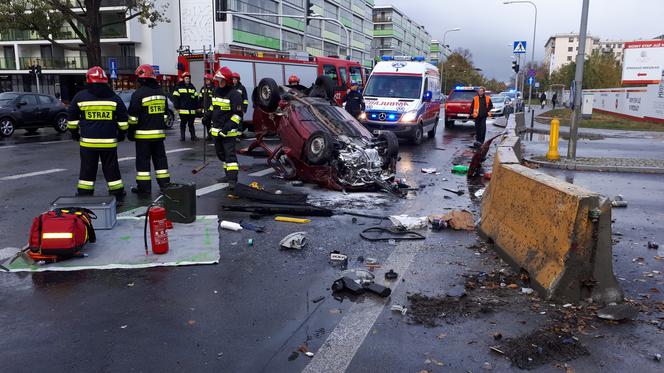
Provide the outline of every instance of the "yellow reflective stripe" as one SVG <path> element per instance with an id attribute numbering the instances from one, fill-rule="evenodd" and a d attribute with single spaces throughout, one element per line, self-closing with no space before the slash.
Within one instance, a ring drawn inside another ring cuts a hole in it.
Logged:
<path id="1" fill-rule="evenodd" d="M 243 104 L 247 105 L 249 102 L 248 100 L 243 100 Z"/>
<path id="2" fill-rule="evenodd" d="M 80 180 L 79 178 L 78 182 L 79 184 L 92 186 L 94 185 L 94 181 L 92 181 Z"/>
<path id="3" fill-rule="evenodd" d="M 241 120 L 241 117 L 238 115 L 232 115 L 230 119 L 232 121 L 237 124 L 240 124 Z"/>
<path id="4" fill-rule="evenodd" d="M 178 112 L 180 114 L 195 114 L 196 111 L 194 110 L 183 109 L 179 109 Z"/>
<path id="5" fill-rule="evenodd" d="M 117 147 L 117 143 L 109 144 L 90 143 L 82 142 L 82 140 L 79 144 L 81 145 L 79 146 L 90 148 L 113 148 Z"/>
<path id="6" fill-rule="evenodd" d="M 118 122 L 118 127 L 122 130 L 127 130 L 129 126 L 129 123 L 127 122 Z"/>
<path id="7" fill-rule="evenodd" d="M 107 183 L 108 185 L 109 190 L 114 190 L 123 188 L 123 183 L 121 179 L 119 180 L 111 181 Z"/>
<path id="8" fill-rule="evenodd" d="M 155 170 L 156 178 L 169 178 L 170 176 L 170 175 L 167 169 L 162 169 L 164 170 Z"/>
<path id="9" fill-rule="evenodd" d="M 62 239 L 73 238 L 73 233 L 71 232 L 50 232 L 46 233 L 42 233 L 42 239 Z"/>
<path id="10" fill-rule="evenodd" d="M 173 92 L 172 95 L 175 96 L 180 96 L 179 92 L 177 90 Z"/>
<path id="11" fill-rule="evenodd" d="M 166 101 L 165 99 L 152 99 L 154 100 L 144 101 L 142 102 L 142 106 L 159 105 L 165 105 Z"/>
<path id="12" fill-rule="evenodd" d="M 96 138 L 80 138 L 81 142 L 96 143 L 116 143 L 118 139 L 114 138 L 100 138 L 102 139 Z"/>
<path id="13" fill-rule="evenodd" d="M 228 99 L 217 97 L 213 97 L 212 100 L 212 102 L 222 102 L 231 104 L 230 103 L 230 99 Z"/>
<path id="14" fill-rule="evenodd" d="M 138 121 L 138 117 L 133 116 L 129 116 L 128 119 L 128 123 L 131 124 L 136 124 Z"/>
<path id="15" fill-rule="evenodd" d="M 219 131 L 219 135 L 223 137 L 235 137 L 241 135 L 241 132 L 239 132 L 233 129 L 233 130 L 228 131 L 225 135 L 223 132 Z"/>
<path id="16" fill-rule="evenodd" d="M 156 100 L 161 100 L 165 102 L 166 98 L 165 96 L 161 95 L 152 95 L 154 96 L 149 96 L 142 99 L 142 103 L 144 104 L 151 101 Z"/>
<path id="17" fill-rule="evenodd" d="M 220 131 L 220 129 L 216 128 L 214 128 L 214 127 L 210 129 L 210 134 L 215 137 L 219 135 Z"/>
<path id="18" fill-rule="evenodd" d="M 168 169 L 162 169 L 158 170 L 155 170 L 155 174 L 161 174 L 168 173 Z"/>
<path id="19" fill-rule="evenodd" d="M 115 108 L 118 104 L 114 101 L 82 101 L 77 103 L 80 108 L 86 108 L 85 111 L 89 107 L 101 106 L 102 107 L 110 107 Z"/>
<path id="20" fill-rule="evenodd" d="M 80 189 L 90 190 L 94 190 L 94 181 L 78 180 L 77 188 Z"/>
<path id="21" fill-rule="evenodd" d="M 149 181 L 151 180 L 151 176 L 150 172 L 137 172 L 136 180 L 139 181 Z"/>
<path id="22" fill-rule="evenodd" d="M 159 134 L 165 134 L 165 131 L 163 130 L 136 130 L 135 133 L 136 134 L 150 135 Z"/>

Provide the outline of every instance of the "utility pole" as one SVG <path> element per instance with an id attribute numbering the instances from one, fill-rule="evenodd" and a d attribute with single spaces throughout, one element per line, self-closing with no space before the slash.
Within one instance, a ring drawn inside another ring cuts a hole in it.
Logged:
<path id="1" fill-rule="evenodd" d="M 576 63 L 574 95 L 573 105 L 574 105 L 571 121 L 570 130 L 570 138 L 568 144 L 567 159 L 576 160 L 576 149 L 578 133 L 578 127 L 580 120 L 582 96 L 582 87 L 585 57 L 589 0 L 583 0 L 581 22 L 579 36 L 579 47 L 576 59 Z"/>

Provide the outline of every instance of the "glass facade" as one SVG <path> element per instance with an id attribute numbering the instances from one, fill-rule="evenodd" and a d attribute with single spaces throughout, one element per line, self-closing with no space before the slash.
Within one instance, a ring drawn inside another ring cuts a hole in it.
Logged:
<path id="1" fill-rule="evenodd" d="M 425 56 L 430 58 L 431 50 L 431 37 L 424 27 L 414 22 L 405 15 L 398 9 L 391 6 L 381 6 L 373 9 L 372 19 L 373 23 L 373 39 L 371 51 L 371 56 L 378 60 L 382 55 L 395 56 L 400 55 L 413 56 Z"/>
<path id="2" fill-rule="evenodd" d="M 373 0 L 310 0 L 314 12 L 321 16 L 336 19 L 340 23 L 324 20 L 311 20 L 307 26 L 303 18 L 237 15 L 233 17 L 233 40 L 228 43 L 244 46 L 281 50 L 302 50 L 304 46 L 306 51 L 313 55 L 335 55 L 344 57 L 348 54 L 366 66 L 371 66 L 372 62 L 370 53 L 373 34 L 373 25 L 372 18 Z M 301 17 L 305 15 L 306 0 L 230 0 L 229 9 L 245 12 L 253 12 L 274 13 Z M 345 29 L 351 34 L 348 36 Z"/>

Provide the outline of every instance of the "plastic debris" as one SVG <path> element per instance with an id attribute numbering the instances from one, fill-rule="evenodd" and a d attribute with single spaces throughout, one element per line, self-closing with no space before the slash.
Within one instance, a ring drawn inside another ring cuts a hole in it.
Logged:
<path id="1" fill-rule="evenodd" d="M 312 221 L 309 219 L 296 218 L 290 217 L 281 216 L 277 216 L 273 219 L 276 221 L 283 222 L 298 223 L 302 224 L 309 223 Z"/>
<path id="2" fill-rule="evenodd" d="M 427 227 L 427 217 L 413 217 L 406 215 L 393 215 L 388 217 L 394 226 L 411 230 L 414 229 L 421 229 Z"/>
<path id="3" fill-rule="evenodd" d="M 617 207 L 621 208 L 623 207 L 627 207 L 627 202 L 625 201 L 624 200 L 622 195 L 616 195 L 611 202 L 612 207 Z"/>
<path id="4" fill-rule="evenodd" d="M 378 260 L 374 258 L 365 258 L 365 264 L 370 265 L 374 265 L 379 264 Z"/>
<path id="5" fill-rule="evenodd" d="M 628 319 L 633 319 L 637 317 L 639 312 L 639 309 L 632 305 L 627 303 L 619 304 L 612 303 L 607 306 L 597 311 L 597 316 L 602 319 L 618 321 Z"/>
<path id="6" fill-rule="evenodd" d="M 304 354 L 309 357 L 313 357 L 314 355 L 314 353 L 309 351 L 305 352 Z"/>
<path id="7" fill-rule="evenodd" d="M 521 288 L 521 293 L 526 294 L 533 294 L 534 292 L 535 291 L 531 288 Z"/>
<path id="8" fill-rule="evenodd" d="M 288 249 L 294 249 L 301 250 L 306 244 L 306 232 L 294 232 L 284 237 L 279 243 L 280 247 Z"/>
<path id="9" fill-rule="evenodd" d="M 253 246 L 254 240 L 253 242 L 253 238 L 249 238 L 247 241 L 247 245 L 249 246 Z"/>
<path id="10" fill-rule="evenodd" d="M 341 265 L 344 269 L 347 267 L 348 263 L 348 256 L 345 254 L 343 254 L 336 250 L 335 250 L 331 252 L 330 253 L 330 261 L 331 261 L 333 265 Z"/>
<path id="11" fill-rule="evenodd" d="M 647 246 L 648 249 L 653 249 L 655 250 L 659 248 L 659 244 L 655 243 L 657 242 L 648 241 Z"/>
<path id="12" fill-rule="evenodd" d="M 404 306 L 396 304 L 395 304 L 390 307 L 391 311 L 399 312 L 403 315 L 405 316 L 407 312 L 407 308 Z"/>
<path id="13" fill-rule="evenodd" d="M 398 273 L 394 272 L 394 271 L 395 270 L 391 269 L 387 272 L 386 272 L 384 276 L 386 280 L 394 280 L 398 278 Z"/>
<path id="14" fill-rule="evenodd" d="M 474 196 L 477 198 L 482 198 L 485 191 L 485 188 L 482 188 L 475 192 Z"/>
<path id="15" fill-rule="evenodd" d="M 433 174 L 437 172 L 437 169 L 435 168 L 421 168 L 421 172 L 427 174 Z"/>
<path id="16" fill-rule="evenodd" d="M 223 221 L 220 222 L 219 227 L 223 229 L 235 231 L 238 231 L 243 229 L 241 225 L 237 223 L 223 220 L 225 221 Z"/>
<path id="17" fill-rule="evenodd" d="M 469 170 L 469 166 L 463 165 L 455 165 L 452 169 L 452 173 L 464 175 L 467 174 L 468 170 Z"/>
<path id="18" fill-rule="evenodd" d="M 662 355 L 658 353 L 657 353 L 653 355 L 653 359 L 658 362 L 662 360 Z"/>
<path id="19" fill-rule="evenodd" d="M 445 229 L 449 226 L 448 225 L 447 221 L 437 218 L 435 218 L 430 220 L 431 225 L 431 229 L 435 231 L 440 231 Z"/>

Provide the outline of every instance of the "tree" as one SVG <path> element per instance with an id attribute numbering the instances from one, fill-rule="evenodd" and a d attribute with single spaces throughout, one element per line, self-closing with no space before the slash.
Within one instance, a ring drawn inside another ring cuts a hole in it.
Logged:
<path id="1" fill-rule="evenodd" d="M 142 23 L 153 27 L 160 22 L 171 22 L 164 15 L 167 5 L 158 10 L 153 0 L 138 0 L 114 1 L 113 5 L 121 3 L 124 7 L 123 18 L 102 22 L 100 10 L 103 0 L 6 0 L 0 3 L 0 30 L 15 29 L 32 31 L 52 44 L 70 50 L 85 51 L 87 58 L 88 67 L 101 65 L 101 45 L 100 41 L 103 29 L 117 24 L 123 24 L 132 19 L 137 19 Z M 81 40 L 83 46 L 59 43 L 57 40 L 64 25 L 70 26 L 77 38 Z"/>
<path id="2" fill-rule="evenodd" d="M 488 80 L 486 78 L 483 84 L 487 90 L 492 92 L 499 93 L 504 91 L 507 90 L 507 86 L 504 82 L 498 81 L 493 78 Z"/>
<path id="3" fill-rule="evenodd" d="M 485 82 L 485 78 L 476 70 L 472 62 L 472 56 L 469 50 L 459 48 L 453 52 L 441 66 L 441 72 L 449 92 L 449 87 L 454 87 L 460 85 L 468 86 L 477 85 L 481 85 Z"/>
<path id="4" fill-rule="evenodd" d="M 612 54 L 605 54 L 595 50 L 586 60 L 584 64 L 583 89 L 610 88 L 621 87 L 622 66 L 620 62 L 616 60 Z M 551 84 L 562 84 L 569 88 L 572 80 L 574 80 L 576 65 L 575 61 L 563 66 L 554 72 L 551 76 Z"/>

